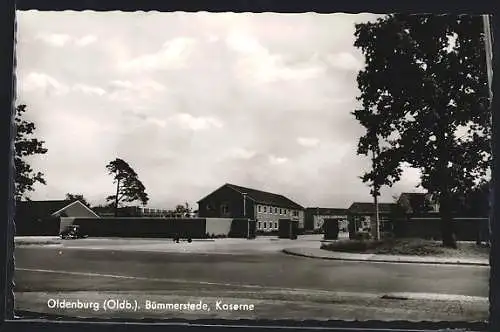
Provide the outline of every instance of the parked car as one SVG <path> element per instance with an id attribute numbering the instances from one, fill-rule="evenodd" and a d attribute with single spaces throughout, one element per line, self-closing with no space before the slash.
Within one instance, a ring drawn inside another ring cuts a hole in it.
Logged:
<path id="1" fill-rule="evenodd" d="M 80 229 L 79 225 L 71 225 L 62 232 L 60 234 L 61 239 L 73 239 L 86 238 L 89 236 L 84 234 L 83 234 Z"/>

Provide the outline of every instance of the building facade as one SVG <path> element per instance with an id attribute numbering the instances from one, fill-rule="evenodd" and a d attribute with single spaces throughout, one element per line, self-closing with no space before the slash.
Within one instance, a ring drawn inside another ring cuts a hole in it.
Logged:
<path id="1" fill-rule="evenodd" d="M 349 221 L 353 224 L 354 232 L 369 232 L 374 236 L 376 233 L 376 207 L 374 203 L 360 202 L 354 202 L 347 211 Z M 379 203 L 378 205 L 380 225 L 380 233 L 393 232 L 390 228 L 390 218 L 396 205 L 395 203 Z"/>
<path id="2" fill-rule="evenodd" d="M 305 210 L 305 230 L 312 231 L 317 231 L 321 230 L 325 220 L 328 219 L 334 219 L 338 220 L 339 224 L 339 228 L 340 232 L 348 232 L 347 227 L 348 226 L 347 209 L 335 208 L 330 208 L 310 207 Z"/>
<path id="3" fill-rule="evenodd" d="M 303 207 L 282 195 L 262 191 L 230 184 L 225 184 L 199 201 L 198 216 L 202 218 L 247 218 L 256 221 L 256 226 L 258 231 L 267 232 L 277 231 L 279 219 L 289 219 L 297 221 L 299 229 L 304 229 L 304 224 L 305 212 Z"/>

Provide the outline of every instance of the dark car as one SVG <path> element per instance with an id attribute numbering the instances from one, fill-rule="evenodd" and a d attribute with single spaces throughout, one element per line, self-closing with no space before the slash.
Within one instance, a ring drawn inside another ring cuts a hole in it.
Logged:
<path id="1" fill-rule="evenodd" d="M 63 239 L 74 239 L 85 238 L 88 236 L 81 232 L 79 225 L 71 225 L 62 232 L 60 233 L 60 237 Z"/>

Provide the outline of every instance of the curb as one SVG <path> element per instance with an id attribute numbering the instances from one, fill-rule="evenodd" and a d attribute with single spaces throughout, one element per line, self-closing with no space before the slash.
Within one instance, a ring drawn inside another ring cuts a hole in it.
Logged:
<path id="1" fill-rule="evenodd" d="M 19 241 L 14 243 L 16 246 L 27 245 L 51 245 L 62 244 L 62 242 L 58 241 L 31 241 L 33 242 L 27 241 Z"/>
<path id="2" fill-rule="evenodd" d="M 418 264 L 446 265 L 478 266 L 487 267 L 491 266 L 486 263 L 460 262 L 443 262 L 431 261 L 427 262 L 407 260 L 399 260 L 377 259 L 370 259 L 348 258 L 333 257 L 323 256 L 321 257 L 310 254 L 299 253 L 292 251 L 288 249 L 283 249 L 282 252 L 289 255 L 309 258 L 331 260 L 361 262 L 385 263 Z"/>

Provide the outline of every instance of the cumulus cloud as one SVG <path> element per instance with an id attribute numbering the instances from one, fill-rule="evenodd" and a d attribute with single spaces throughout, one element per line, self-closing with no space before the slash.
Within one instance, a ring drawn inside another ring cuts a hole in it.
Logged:
<path id="1" fill-rule="evenodd" d="M 63 47 L 71 44 L 75 45 L 79 47 L 84 47 L 89 45 L 97 41 L 97 37 L 94 35 L 86 35 L 80 38 L 72 36 L 68 34 L 59 33 L 55 33 L 41 32 L 36 35 L 34 39 L 39 40 L 51 46 L 56 47 Z"/>
<path id="2" fill-rule="evenodd" d="M 76 45 L 80 47 L 84 47 L 89 45 L 97 41 L 97 37 L 93 35 L 87 35 L 83 37 L 76 40 L 75 43 Z"/>
<path id="3" fill-rule="evenodd" d="M 74 91 L 81 92 L 88 95 L 95 95 L 102 96 L 106 94 L 106 91 L 103 89 L 99 87 L 86 85 L 84 84 L 76 84 L 73 88 Z"/>
<path id="4" fill-rule="evenodd" d="M 68 92 L 69 88 L 65 85 L 61 83 L 56 79 L 48 74 L 36 72 L 31 72 L 25 77 L 20 79 L 20 83 L 21 89 L 25 92 L 43 92 L 51 94 L 52 93 L 58 95 L 64 94 Z"/>
<path id="5" fill-rule="evenodd" d="M 204 130 L 212 128 L 223 128 L 223 122 L 216 118 L 212 117 L 206 117 L 202 116 L 200 117 L 196 117 L 190 114 L 186 113 L 180 113 L 171 117 L 170 121 L 178 125 L 184 129 L 188 129 L 194 131 Z"/>
<path id="6" fill-rule="evenodd" d="M 35 38 L 44 42 L 52 46 L 58 47 L 62 47 L 66 45 L 67 43 L 71 41 L 72 37 L 69 35 L 65 34 L 53 33 L 49 33 L 45 34 L 39 33 Z"/>
<path id="7" fill-rule="evenodd" d="M 288 66 L 285 61 L 283 55 L 279 54 L 273 54 L 266 48 L 254 37 L 242 32 L 232 31 L 225 40 L 228 48 L 240 54 L 241 58 L 237 62 L 235 68 L 236 73 L 244 80 L 252 79 L 256 83 L 268 83 L 283 80 L 305 80 L 317 77 L 324 72 L 324 68 L 317 64 L 309 64 L 301 66 Z"/>
<path id="8" fill-rule="evenodd" d="M 243 159 L 245 160 L 253 158 L 255 155 L 256 157 L 256 152 L 242 148 L 235 148 L 230 151 L 230 156 L 233 158 L 239 159 Z"/>
<path id="9" fill-rule="evenodd" d="M 305 147 L 314 147 L 318 146 L 320 142 L 319 139 L 315 138 L 307 137 L 301 137 L 297 138 L 297 143 Z"/>
<path id="10" fill-rule="evenodd" d="M 362 69 L 363 63 L 356 58 L 352 53 L 348 52 L 341 52 L 327 55 L 326 58 L 329 64 L 333 67 L 344 70 L 355 71 Z"/>
<path id="11" fill-rule="evenodd" d="M 186 67 L 186 62 L 195 44 L 195 39 L 183 37 L 178 37 L 164 43 L 160 50 L 157 52 L 148 54 L 144 54 L 133 59 L 126 61 L 119 66 L 126 71 L 133 71 L 138 72 L 160 70 L 178 69 Z"/>
<path id="12" fill-rule="evenodd" d="M 270 155 L 269 158 L 269 163 L 272 165 L 280 165 L 288 162 L 288 158 L 276 156 L 274 155 Z"/>

